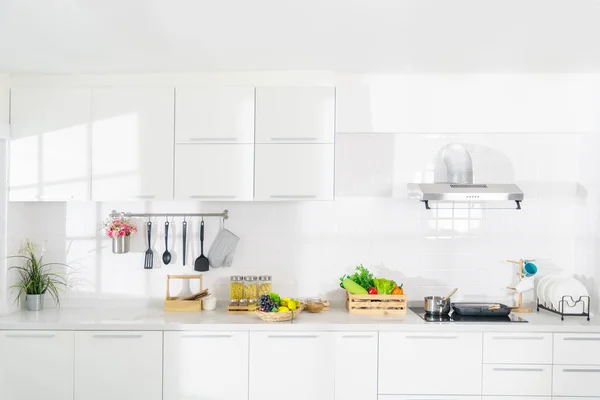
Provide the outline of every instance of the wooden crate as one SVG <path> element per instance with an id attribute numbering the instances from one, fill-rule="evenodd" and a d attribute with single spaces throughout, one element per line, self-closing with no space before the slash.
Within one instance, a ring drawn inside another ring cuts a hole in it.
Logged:
<path id="1" fill-rule="evenodd" d="M 373 315 L 405 315 L 407 312 L 407 303 L 405 295 L 353 295 L 346 291 L 346 307 L 350 314 Z"/>
<path id="2" fill-rule="evenodd" d="M 200 279 L 200 290 L 202 290 L 203 284 L 202 275 L 167 275 L 167 282 L 166 295 L 164 303 L 164 312 L 200 312 L 202 309 L 202 300 L 183 300 L 177 297 L 171 297 L 170 292 L 170 279 Z"/>

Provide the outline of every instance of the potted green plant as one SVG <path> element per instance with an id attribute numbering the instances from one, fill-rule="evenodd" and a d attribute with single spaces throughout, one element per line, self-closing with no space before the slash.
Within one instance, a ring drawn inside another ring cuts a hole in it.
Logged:
<path id="1" fill-rule="evenodd" d="M 60 266 L 69 267 L 68 265 L 60 263 L 43 263 L 43 250 L 38 259 L 34 244 L 27 239 L 25 246 L 21 250 L 19 255 L 10 256 L 9 258 L 20 259 L 23 261 L 22 265 L 13 266 L 8 269 L 18 271 L 18 282 L 10 288 L 19 290 L 18 291 L 15 301 L 19 301 L 25 294 L 26 298 L 27 309 L 31 311 L 38 311 L 43 309 L 44 305 L 44 294 L 49 293 L 57 305 L 60 306 L 59 291 L 63 290 L 67 285 L 66 277 L 62 274 L 55 272 L 51 269 L 54 266 Z"/>

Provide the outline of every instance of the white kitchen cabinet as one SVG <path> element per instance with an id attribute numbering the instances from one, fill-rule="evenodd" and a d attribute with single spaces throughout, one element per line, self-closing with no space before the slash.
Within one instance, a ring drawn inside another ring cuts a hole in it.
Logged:
<path id="1" fill-rule="evenodd" d="M 129 400 L 133 399 L 156 400 L 162 400 L 162 336 L 163 332 L 101 331 L 75 332 L 74 389 L 75 400 Z"/>
<path id="2" fill-rule="evenodd" d="M 345 332 L 341 333 L 337 333 L 335 339 L 335 400 L 377 400 L 377 380 L 378 336 L 377 332 Z M 360 384 L 356 384 L 356 379 L 360 379 Z"/>
<path id="3" fill-rule="evenodd" d="M 483 395 L 513 395 L 536 396 L 550 396 L 552 393 L 552 365 L 546 365 L 505 364 L 484 364 L 483 369 Z"/>
<path id="4" fill-rule="evenodd" d="M 600 334 L 563 333 L 559 334 L 554 334 L 554 364 L 594 365 L 600 365 Z"/>
<path id="5" fill-rule="evenodd" d="M 250 144 L 235 145 L 219 144 L 196 145 L 190 144 L 176 145 L 175 156 L 175 200 L 187 200 L 194 199 L 203 200 L 252 201 L 254 193 L 254 145 Z"/>
<path id="6" fill-rule="evenodd" d="M 175 134 L 177 143 L 254 143 L 254 129 L 255 95 L 254 87 L 218 86 L 176 86 Z"/>
<path id="7" fill-rule="evenodd" d="M 169 200 L 173 198 L 174 113 L 174 88 L 168 87 L 142 86 L 144 87 L 110 87 L 94 88 L 92 92 L 92 149 L 92 198 L 97 201 L 118 200 Z"/>
<path id="8" fill-rule="evenodd" d="M 164 400 L 248 400 L 248 332 L 165 332 L 164 343 Z"/>
<path id="9" fill-rule="evenodd" d="M 74 343 L 73 332 L 37 331 L 0 331 L 0 399 L 13 400 L 37 400 L 41 399 L 54 400 L 64 400 L 73 399 L 73 353 Z"/>
<path id="10" fill-rule="evenodd" d="M 484 333 L 484 343 L 483 362 L 490 364 L 552 364 L 553 338 L 551 333 Z"/>
<path id="11" fill-rule="evenodd" d="M 554 365 L 553 369 L 552 392 L 553 396 L 572 396 L 576 397 L 581 396 L 592 397 L 590 396 L 600 397 L 600 365 L 596 366 L 576 365 Z"/>
<path id="12" fill-rule="evenodd" d="M 249 396 L 249 400 L 334 400 L 334 357 L 333 334 L 329 332 L 301 332 L 250 332 Z M 274 367 L 276 371 L 274 375 L 270 373 Z"/>
<path id="13" fill-rule="evenodd" d="M 264 201 L 333 200 L 334 188 L 334 144 L 315 145 L 309 144 L 279 144 L 263 145 L 257 144 L 255 150 L 255 200 Z"/>
<path id="14" fill-rule="evenodd" d="M 455 396 L 457 395 L 450 396 L 428 395 L 379 395 L 377 400 L 481 400 L 481 396 Z M 503 400 L 518 400 L 516 399 L 507 398 Z M 536 399 L 534 400 L 551 400 L 549 399 Z"/>
<path id="15" fill-rule="evenodd" d="M 10 201 L 45 201 L 90 200 L 90 179 L 91 165 L 90 115 L 91 93 L 90 88 L 69 87 L 16 87 L 11 90 L 11 142 L 10 146 L 9 197 Z"/>
<path id="16" fill-rule="evenodd" d="M 256 143 L 334 143 L 335 120 L 335 89 L 331 87 L 257 87 L 256 92 Z"/>
<path id="17" fill-rule="evenodd" d="M 412 332 L 408 333 L 392 332 L 379 332 L 379 394 L 395 394 L 416 395 L 420 394 L 441 395 L 481 395 L 482 359 L 482 333 L 426 332 Z"/>

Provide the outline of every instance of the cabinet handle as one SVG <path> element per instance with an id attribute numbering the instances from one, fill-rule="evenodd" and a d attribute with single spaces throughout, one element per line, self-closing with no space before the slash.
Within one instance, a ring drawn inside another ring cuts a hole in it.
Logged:
<path id="1" fill-rule="evenodd" d="M 317 198 L 317 195 L 270 195 L 270 198 L 277 199 L 306 199 Z"/>
<path id="2" fill-rule="evenodd" d="M 214 335 L 196 335 L 191 334 L 187 335 L 184 335 L 181 337 L 186 338 L 230 338 L 234 336 L 232 335 L 223 334 L 221 335 L 216 334 Z"/>
<path id="3" fill-rule="evenodd" d="M 319 139 L 316 137 L 273 137 L 269 139 L 273 141 L 315 141 Z"/>
<path id="4" fill-rule="evenodd" d="M 561 371 L 570 373 L 571 372 L 585 372 L 600 373 L 600 369 L 597 369 L 589 368 L 587 369 L 564 369 Z"/>
<path id="5" fill-rule="evenodd" d="M 136 195 L 133 197 L 140 199 L 152 199 L 156 196 L 154 195 Z"/>
<path id="6" fill-rule="evenodd" d="M 543 340 L 544 338 L 545 337 L 535 336 L 536 337 L 528 336 L 496 336 L 492 338 L 495 340 Z"/>
<path id="7" fill-rule="evenodd" d="M 8 333 L 4 335 L 4 336 L 8 338 L 51 338 L 55 337 L 55 334 L 46 333 L 42 334 L 28 333 L 26 334 Z"/>
<path id="8" fill-rule="evenodd" d="M 562 339 L 564 340 L 567 341 L 600 341 L 600 337 L 566 337 Z"/>
<path id="9" fill-rule="evenodd" d="M 223 198 L 227 198 L 234 199 L 238 197 L 235 195 L 190 195 L 192 196 L 188 196 L 192 199 L 204 199 L 202 198 L 208 199 Z"/>
<path id="10" fill-rule="evenodd" d="M 437 339 L 444 340 L 457 339 L 457 336 L 406 336 L 406 339 Z"/>
<path id="11" fill-rule="evenodd" d="M 135 334 L 131 335 L 121 334 L 122 335 L 116 334 L 117 335 L 109 334 L 96 334 L 91 336 L 94 338 L 103 339 L 138 339 L 143 337 L 143 335 L 141 334 Z"/>
<path id="12" fill-rule="evenodd" d="M 358 335 L 343 335 L 342 338 L 349 339 L 363 339 L 372 338 L 375 336 L 373 335 L 360 335 L 356 334 Z"/>
<path id="13" fill-rule="evenodd" d="M 40 200 L 53 200 L 57 201 L 66 200 L 70 200 L 74 199 L 74 196 L 55 196 L 43 195 L 39 195 L 34 197 Z"/>
<path id="14" fill-rule="evenodd" d="M 294 339 L 316 339 L 320 336 L 316 335 L 269 335 L 268 338 L 273 339 L 289 339 L 287 338 Z"/>
<path id="15" fill-rule="evenodd" d="M 239 139 L 234 137 L 219 138 L 215 137 L 211 138 L 193 137 L 192 137 L 188 139 L 192 141 L 236 141 Z"/>
<path id="16" fill-rule="evenodd" d="M 493 371 L 513 372 L 542 372 L 545 370 L 542 368 L 493 368 Z"/>

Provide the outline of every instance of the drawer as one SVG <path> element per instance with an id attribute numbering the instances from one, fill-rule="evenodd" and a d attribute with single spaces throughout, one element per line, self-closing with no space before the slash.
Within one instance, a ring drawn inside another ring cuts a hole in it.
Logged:
<path id="1" fill-rule="evenodd" d="M 554 364 L 594 365 L 600 365 L 600 334 L 554 334 Z"/>
<path id="2" fill-rule="evenodd" d="M 530 365 L 520 364 L 512 365 L 484 364 L 483 369 L 483 395 L 512 395 L 535 396 L 550 396 L 552 385 L 552 366 L 548 365 Z"/>
<path id="3" fill-rule="evenodd" d="M 552 364 L 552 342 L 553 338 L 551 333 L 534 333 L 530 334 L 512 333 L 484 333 L 483 363 L 492 364 Z"/>
<path id="4" fill-rule="evenodd" d="M 553 368 L 553 396 L 596 396 L 600 397 L 600 366 L 582 366 L 556 365 Z"/>
<path id="5" fill-rule="evenodd" d="M 427 395 L 379 395 L 377 400 L 481 400 L 481 396 L 472 396 L 450 395 L 437 396 Z M 534 399 L 537 400 L 546 400 L 544 399 Z M 510 400 L 509 398 L 504 400 Z"/>
<path id="6" fill-rule="evenodd" d="M 546 397 L 536 397 L 533 399 L 531 397 L 523 396 L 484 396 L 483 395 L 482 400 L 553 400 L 550 396 Z M 563 400 L 568 400 L 568 399 L 562 398 L 560 399 Z M 594 400 L 592 399 L 585 399 L 588 400 Z M 576 400 L 574 399 L 570 399 L 571 400 Z M 581 400 L 583 399 L 578 399 Z"/>
<path id="7" fill-rule="evenodd" d="M 425 393 L 432 395 L 481 395 L 482 347 L 482 333 L 435 333 L 429 332 L 425 333 L 415 332 L 408 333 L 388 332 L 382 332 L 379 336 L 379 394 L 402 395 L 415 395 Z M 433 378 L 436 384 L 431 384 Z"/>

